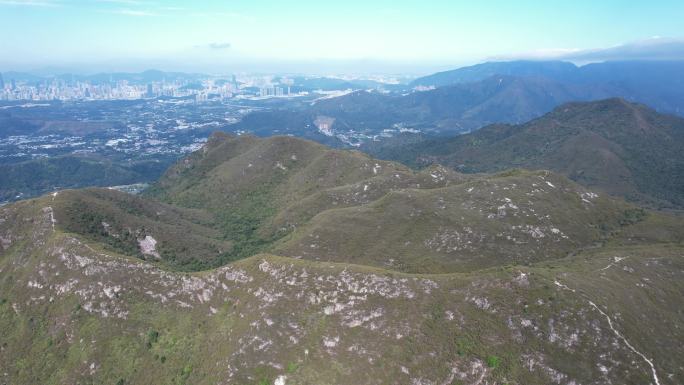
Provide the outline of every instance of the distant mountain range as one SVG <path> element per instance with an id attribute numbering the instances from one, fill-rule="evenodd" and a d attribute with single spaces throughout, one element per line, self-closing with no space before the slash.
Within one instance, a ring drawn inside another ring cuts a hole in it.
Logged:
<path id="1" fill-rule="evenodd" d="M 322 118 L 329 122 L 328 134 L 356 131 L 372 136 L 397 127 L 419 129 L 428 134 L 443 135 L 468 132 L 493 123 L 522 123 L 540 116 L 561 104 L 572 101 L 586 101 L 617 97 L 645 104 L 661 112 L 684 115 L 684 62 L 608 62 L 577 67 L 571 63 L 517 61 L 488 63 L 436 74 L 415 81 L 410 85 L 436 88 L 421 92 L 387 93 L 360 91 L 340 97 L 320 101 L 307 108 L 256 112 L 248 116 L 234 127 L 261 135 L 288 133 L 314 139 L 320 138 L 316 121 Z"/>
<path id="2" fill-rule="evenodd" d="M 612 61 L 576 66 L 572 63 L 555 61 L 512 61 L 510 62 L 490 62 L 438 73 L 414 80 L 410 86 L 423 86 L 442 87 L 458 84 L 482 81 L 493 76 L 503 75 L 527 78 L 543 78 L 556 83 L 558 88 L 568 88 L 574 90 L 575 100 L 586 100 L 609 97 L 620 97 L 645 104 L 659 111 L 684 115 L 684 61 Z"/>
<path id="3" fill-rule="evenodd" d="M 440 87 L 464 83 L 468 83 L 480 81 L 496 75 L 504 75 L 520 77 L 544 77 L 555 80 L 567 79 L 578 71 L 578 67 L 571 63 L 560 61 L 522 61 L 515 61 L 488 62 L 441 72 L 418 78 L 412 81 L 409 85 L 413 87 L 419 86 L 428 87 Z"/>
<path id="4" fill-rule="evenodd" d="M 648 107 L 615 98 L 593 102 L 563 104 L 542 117 L 521 125 L 496 124 L 485 127 L 472 133 L 451 138 L 429 139 L 405 145 L 376 148 L 371 152 L 383 158 L 398 160 L 414 165 L 440 163 L 464 172 L 494 172 L 516 167 L 553 170 L 585 185 L 635 200 L 680 207 L 684 206 L 684 118 L 661 114 Z"/>
<path id="5" fill-rule="evenodd" d="M 684 61 L 609 61 L 578 66 L 570 62 L 556 61 L 514 61 L 488 62 L 437 73 L 416 79 L 411 82 L 409 86 L 441 87 L 450 85 L 480 81 L 495 75 L 505 75 L 521 77 L 542 77 L 561 82 L 582 84 L 591 83 L 624 83 L 628 85 L 649 84 L 661 84 L 665 81 L 670 81 L 680 85 L 684 78 Z"/>
<path id="6" fill-rule="evenodd" d="M 330 121 L 326 134 L 332 136 L 348 132 L 357 132 L 372 136 L 381 134 L 384 130 L 401 128 L 419 130 L 431 134 L 442 135 L 467 132 L 494 122 L 523 122 L 547 112 L 558 104 L 579 98 L 575 89 L 541 78 L 523 78 L 497 76 L 478 82 L 438 88 L 430 91 L 400 94 L 388 94 L 371 91 L 357 91 L 347 95 L 319 101 L 310 106 L 299 109 L 283 109 L 255 112 L 248 115 L 232 127 L 236 130 L 244 130 L 263 136 L 273 134 L 292 134 L 320 141 L 322 131 L 316 121 L 323 119 Z"/>

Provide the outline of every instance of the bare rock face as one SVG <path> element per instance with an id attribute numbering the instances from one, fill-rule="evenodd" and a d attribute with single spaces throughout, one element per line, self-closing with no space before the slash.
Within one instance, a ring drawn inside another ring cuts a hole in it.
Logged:
<path id="1" fill-rule="evenodd" d="M 156 246 L 157 242 L 152 236 L 146 234 L 145 238 L 138 240 L 138 244 L 141 252 L 144 255 L 148 255 L 152 256 L 157 259 L 161 259 L 161 257 L 156 250 Z"/>

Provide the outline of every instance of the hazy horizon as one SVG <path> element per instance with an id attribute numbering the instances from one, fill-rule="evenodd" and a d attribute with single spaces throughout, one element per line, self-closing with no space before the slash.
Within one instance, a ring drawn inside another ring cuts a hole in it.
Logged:
<path id="1" fill-rule="evenodd" d="M 190 3 L 179 1 L 158 2 L 143 0 L 0 0 L 0 33 L 13 38 L 0 41 L 0 71 L 43 71 L 50 68 L 83 73 L 122 71 L 136 72 L 151 68 L 169 71 L 220 73 L 234 72 L 363 73 L 401 73 L 422 74 L 490 60 L 529 59 L 553 59 L 583 62 L 630 59 L 684 59 L 684 34 L 679 16 L 684 10 L 684 3 L 663 0 L 657 4 L 641 2 L 620 5 L 621 14 L 615 18 L 616 1 L 596 2 L 580 1 L 569 4 L 543 4 L 527 1 L 510 4 L 502 1 L 468 4 L 443 1 L 431 2 L 430 7 L 415 1 L 322 3 L 306 1 L 284 4 L 274 1 L 231 2 L 201 1 Z"/>

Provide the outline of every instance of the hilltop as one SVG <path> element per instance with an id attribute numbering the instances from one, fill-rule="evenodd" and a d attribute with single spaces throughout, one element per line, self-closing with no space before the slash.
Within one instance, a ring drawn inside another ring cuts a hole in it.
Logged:
<path id="1" fill-rule="evenodd" d="M 684 119 L 659 113 L 645 106 L 615 98 L 593 102 L 565 104 L 540 118 L 521 125 L 492 125 L 470 134 L 444 139 L 427 140 L 409 145 L 378 150 L 378 155 L 384 158 L 400 160 L 411 165 L 423 165 L 435 162 L 450 166 L 462 172 L 494 172 L 514 167 L 551 170 L 563 174 L 584 185 L 633 200 L 663 206 L 681 206 L 684 202 L 684 157 L 681 150 L 684 146 Z"/>

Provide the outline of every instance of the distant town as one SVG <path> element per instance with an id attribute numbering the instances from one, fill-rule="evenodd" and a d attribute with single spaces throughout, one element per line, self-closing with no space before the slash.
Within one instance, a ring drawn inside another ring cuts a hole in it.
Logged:
<path id="1" fill-rule="evenodd" d="M 170 73 L 168 77 L 162 71 L 149 71 L 138 74 L 101 74 L 89 76 L 77 75 L 65 75 L 42 77 L 21 73 L 12 73 L 0 74 L 0 101 L 50 101 L 129 100 L 161 98 L 190 98 L 197 102 L 222 101 L 233 99 L 256 99 L 305 96 L 316 91 L 323 93 L 350 87 L 359 88 L 359 83 L 349 80 L 330 78 L 310 78 L 269 75 L 233 75 L 222 77 L 214 77 L 207 75 L 176 74 Z M 380 88 L 385 84 L 389 85 L 397 84 L 397 80 L 391 77 L 384 77 L 367 81 L 371 88 Z M 151 80 L 146 78 L 145 74 L 155 76 L 148 76 Z"/>
<path id="2" fill-rule="evenodd" d="M 224 100 L 239 97 L 245 98 L 286 97 L 307 95 L 306 91 L 293 93 L 288 85 L 288 79 L 280 79 L 280 84 L 270 84 L 269 77 L 252 77 L 238 80 L 234 75 L 230 80 L 222 79 L 217 79 L 154 81 L 142 84 L 132 82 L 128 80 L 112 80 L 96 82 L 55 78 L 36 81 L 31 81 L 10 79 L 6 82 L 0 73 L 0 101 L 16 101 L 20 100 L 41 101 L 58 100 L 62 101 L 79 100 L 129 100 L 164 97 L 190 97 L 199 102 L 210 100 Z"/>

